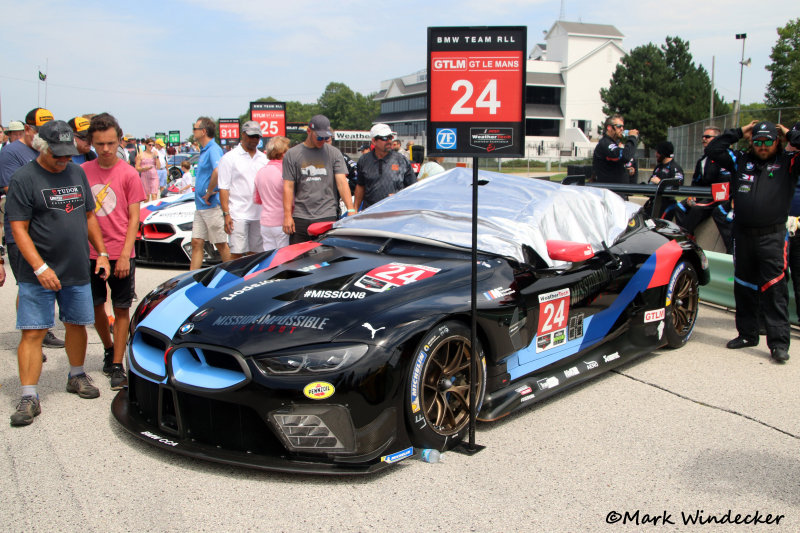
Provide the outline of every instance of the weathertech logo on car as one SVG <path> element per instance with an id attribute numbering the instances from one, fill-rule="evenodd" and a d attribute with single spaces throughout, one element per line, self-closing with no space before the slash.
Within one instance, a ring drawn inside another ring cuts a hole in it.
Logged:
<path id="1" fill-rule="evenodd" d="M 344 300 L 349 299 L 362 299 L 366 296 L 366 292 L 360 291 L 322 290 L 306 290 L 304 294 L 304 298 L 340 299 Z"/>

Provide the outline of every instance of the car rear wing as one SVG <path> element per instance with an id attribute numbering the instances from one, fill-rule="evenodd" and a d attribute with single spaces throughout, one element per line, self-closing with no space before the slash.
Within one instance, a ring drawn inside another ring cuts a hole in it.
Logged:
<path id="1" fill-rule="evenodd" d="M 654 198 L 651 217 L 657 218 L 656 214 L 661 212 L 661 197 L 690 197 L 709 198 L 713 197 L 711 187 L 687 186 L 681 185 L 682 181 L 680 178 L 664 179 L 658 185 L 642 184 L 604 183 L 591 182 L 587 183 L 584 175 L 574 175 L 563 178 L 562 185 L 578 185 L 606 189 L 622 195 L 638 195 L 652 197 Z"/>

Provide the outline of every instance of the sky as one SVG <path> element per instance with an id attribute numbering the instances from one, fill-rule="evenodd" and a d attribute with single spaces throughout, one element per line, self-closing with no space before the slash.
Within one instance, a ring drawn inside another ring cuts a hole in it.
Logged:
<path id="1" fill-rule="evenodd" d="M 35 106 L 47 107 L 59 119 L 106 111 L 116 116 L 125 132 L 140 137 L 178 129 L 186 139 L 197 116 L 231 118 L 247 112 L 250 101 L 270 96 L 282 101 L 315 102 L 330 82 L 341 82 L 363 95 L 379 91 L 381 81 L 408 75 L 426 67 L 428 26 L 527 26 L 529 51 L 562 15 L 566 21 L 613 25 L 624 34 L 623 47 L 628 50 L 650 42 L 661 45 L 669 35 L 688 40 L 695 63 L 711 71 L 712 55 L 715 59 L 715 88 L 728 103 L 738 98 L 742 43 L 734 34 L 747 33 L 744 57 L 753 59 L 743 73 L 742 102 L 761 102 L 771 74 L 764 69 L 777 38 L 776 28 L 800 16 L 800 1 L 685 0 L 624 2 L 587 0 L 491 0 L 371 2 L 347 0 L 325 2 L 257 0 L 173 0 L 128 2 L 47 0 L 1 1 L 3 49 L 0 53 L 0 121 L 21 120 Z M 38 70 L 47 73 L 47 85 L 38 81 Z"/>

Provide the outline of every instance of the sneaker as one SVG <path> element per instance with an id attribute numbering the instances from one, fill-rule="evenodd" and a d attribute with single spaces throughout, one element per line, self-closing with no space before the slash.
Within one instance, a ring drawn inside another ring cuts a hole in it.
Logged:
<path id="1" fill-rule="evenodd" d="M 772 348 L 771 351 L 771 356 L 776 362 L 780 363 L 784 363 L 790 358 L 789 354 L 787 350 L 782 348 Z"/>
<path id="2" fill-rule="evenodd" d="M 122 364 L 113 364 L 110 373 L 110 381 L 111 389 L 116 391 L 124 388 L 128 386 L 127 376 Z"/>
<path id="3" fill-rule="evenodd" d="M 40 402 L 38 397 L 30 396 L 23 396 L 17 406 L 16 411 L 10 416 L 10 422 L 12 426 L 23 426 L 31 424 L 33 421 L 34 417 L 38 416 L 41 412 Z"/>
<path id="4" fill-rule="evenodd" d="M 90 377 L 84 373 L 74 376 L 70 376 L 67 383 L 66 392 L 78 394 L 80 398 L 90 399 L 99 397 L 100 393 L 99 389 L 93 385 Z"/>
<path id="5" fill-rule="evenodd" d="M 737 338 L 733 339 L 726 344 L 727 349 L 739 349 L 745 347 L 752 347 L 757 346 L 759 342 L 758 338 L 752 340 L 739 336 Z"/>
<path id="6" fill-rule="evenodd" d="M 43 345 L 48 347 L 55 348 L 64 348 L 65 344 L 64 340 L 60 339 L 55 336 L 51 330 L 48 330 L 45 336 L 43 341 Z"/>
<path id="7" fill-rule="evenodd" d="M 42 355 L 42 363 L 47 362 L 47 357 L 43 352 Z"/>
<path id="8" fill-rule="evenodd" d="M 106 376 L 110 375 L 112 371 L 113 363 L 114 350 L 113 346 L 104 350 L 104 360 L 103 371 Z"/>

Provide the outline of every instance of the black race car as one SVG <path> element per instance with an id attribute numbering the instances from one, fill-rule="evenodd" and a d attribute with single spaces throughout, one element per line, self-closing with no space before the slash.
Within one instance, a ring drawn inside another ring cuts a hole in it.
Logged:
<path id="1" fill-rule="evenodd" d="M 414 453 L 414 448 L 448 449 L 458 443 L 467 431 L 470 405 L 475 400 L 480 420 L 494 420 L 660 347 L 681 347 L 691 336 L 698 310 L 698 287 L 710 278 L 704 253 L 674 224 L 650 217 L 612 192 L 481 172 L 477 275 L 477 346 L 470 345 L 471 269 L 471 170 L 455 169 L 419 183 L 375 205 L 363 213 L 317 229 L 318 239 L 192 272 L 167 281 L 144 298 L 133 315 L 128 353 L 129 387 L 113 399 L 113 414 L 132 434 L 161 448 L 195 457 L 271 470 L 325 473 L 364 473 L 377 471 Z M 475 398 L 470 396 L 470 358 L 478 357 Z"/>

